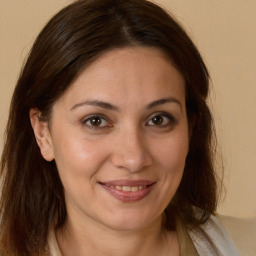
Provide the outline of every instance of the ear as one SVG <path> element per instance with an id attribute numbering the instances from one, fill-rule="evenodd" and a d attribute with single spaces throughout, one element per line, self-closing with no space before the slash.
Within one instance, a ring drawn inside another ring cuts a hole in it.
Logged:
<path id="1" fill-rule="evenodd" d="M 33 129 L 36 140 L 39 147 L 42 155 L 45 160 L 48 161 L 52 161 L 54 158 L 54 154 L 51 136 L 49 131 L 48 122 L 40 120 L 40 117 L 41 113 L 38 109 L 34 108 L 31 108 L 29 112 L 31 124 Z"/>

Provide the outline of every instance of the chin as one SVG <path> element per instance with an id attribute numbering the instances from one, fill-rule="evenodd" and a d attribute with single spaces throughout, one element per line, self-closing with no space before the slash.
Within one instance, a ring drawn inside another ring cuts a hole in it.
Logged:
<path id="1" fill-rule="evenodd" d="M 152 214 L 143 214 L 143 212 L 139 211 L 135 213 L 131 213 L 131 211 L 127 211 L 118 213 L 112 214 L 111 215 L 108 219 L 107 224 L 106 221 L 107 220 L 105 217 L 105 225 L 114 230 L 119 231 L 135 231 L 142 230 L 148 228 L 152 225 L 157 221 L 161 222 L 161 215 L 159 216 L 152 216 Z"/>

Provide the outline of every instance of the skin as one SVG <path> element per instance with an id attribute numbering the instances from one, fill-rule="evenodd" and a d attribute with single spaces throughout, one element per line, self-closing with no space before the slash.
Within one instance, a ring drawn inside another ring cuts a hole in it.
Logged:
<path id="1" fill-rule="evenodd" d="M 32 126 L 43 157 L 48 161 L 55 159 L 64 188 L 68 216 L 65 228 L 57 233 L 57 239 L 63 255 L 179 255 L 179 249 L 177 236 L 175 232 L 166 231 L 163 224 L 164 218 L 164 210 L 174 195 L 181 180 L 189 145 L 188 125 L 185 102 L 185 83 L 183 77 L 161 51 L 157 49 L 144 47 L 130 47 L 122 49 L 113 50 L 103 55 L 83 71 L 60 99 L 53 106 L 50 125 L 39 121 L 37 117 L 38 109 L 31 109 L 30 114 Z M 153 183 L 148 193 L 140 200 L 124 201 L 117 198 L 101 185 L 113 181 L 129 181 L 146 180 Z"/>

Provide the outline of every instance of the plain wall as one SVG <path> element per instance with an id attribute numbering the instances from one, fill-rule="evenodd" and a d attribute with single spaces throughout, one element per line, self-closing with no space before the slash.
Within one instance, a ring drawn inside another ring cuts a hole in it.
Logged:
<path id="1" fill-rule="evenodd" d="M 155 0 L 159 4 L 171 11 L 183 25 L 198 47 L 210 71 L 213 87 L 210 101 L 215 118 L 220 151 L 222 151 L 225 169 L 226 198 L 219 206 L 219 213 L 240 217 L 249 217 L 256 216 L 256 134 L 255 130 L 256 124 L 256 15 L 256 1 L 252 0 L 225 0 L 218 1 L 212 0 Z M 57 10 L 73 1 L 67 0 L 0 0 L 0 133 L 0 153 L 2 149 L 4 128 L 6 124 L 11 96 L 22 65 L 36 36 L 47 21 Z"/>

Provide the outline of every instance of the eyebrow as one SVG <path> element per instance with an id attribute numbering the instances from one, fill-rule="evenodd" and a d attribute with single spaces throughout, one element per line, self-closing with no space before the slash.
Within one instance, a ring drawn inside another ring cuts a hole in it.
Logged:
<path id="1" fill-rule="evenodd" d="M 86 105 L 99 107 L 101 108 L 116 111 L 120 111 L 120 109 L 118 107 L 106 102 L 98 100 L 92 100 L 88 99 L 90 100 L 86 100 L 74 105 L 70 110 L 71 111 L 72 111 L 77 108 Z M 146 106 L 146 109 L 151 109 L 157 106 L 162 105 L 168 103 L 175 103 L 179 105 L 182 111 L 182 105 L 180 101 L 174 98 L 170 97 L 169 98 L 165 98 L 154 101 Z"/>
<path id="2" fill-rule="evenodd" d="M 120 111 L 120 109 L 118 107 L 106 102 L 98 100 L 92 100 L 88 99 L 90 100 L 86 100 L 74 105 L 70 110 L 71 111 L 77 108 L 85 105 L 94 106 L 110 110 Z"/>
<path id="3" fill-rule="evenodd" d="M 168 103 L 175 103 L 179 105 L 182 111 L 182 103 L 178 100 L 172 97 L 168 97 L 170 98 L 165 98 L 158 100 L 154 101 L 146 106 L 147 109 L 150 109 L 155 107 L 161 105 Z"/>

